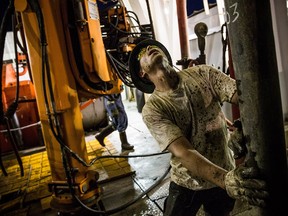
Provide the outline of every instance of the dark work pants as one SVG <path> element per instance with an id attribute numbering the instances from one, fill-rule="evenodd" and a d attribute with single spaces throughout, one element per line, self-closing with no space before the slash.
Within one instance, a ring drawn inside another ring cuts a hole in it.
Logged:
<path id="1" fill-rule="evenodd" d="M 104 105 L 111 120 L 113 125 L 118 132 L 123 132 L 127 129 L 128 125 L 128 119 L 122 100 L 121 94 L 112 94 L 114 95 L 109 95 L 104 97 Z"/>
<path id="2" fill-rule="evenodd" d="M 164 216 L 191 216 L 196 215 L 202 204 L 203 205 L 205 212 L 212 216 L 220 216 L 229 215 L 229 212 L 232 211 L 235 201 L 235 200 L 231 198 L 227 195 L 226 191 L 218 187 L 210 189 L 197 191 L 187 189 L 178 185 L 171 181 L 169 189 L 169 195 L 165 201 L 164 210 Z"/>

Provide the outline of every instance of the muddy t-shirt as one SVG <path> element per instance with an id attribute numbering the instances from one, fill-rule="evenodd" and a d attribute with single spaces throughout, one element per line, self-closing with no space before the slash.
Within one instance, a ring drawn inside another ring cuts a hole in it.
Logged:
<path id="1" fill-rule="evenodd" d="M 160 146 L 161 150 L 165 150 L 175 140 L 183 136 L 187 138 L 195 150 L 196 150 L 209 160 L 225 169 L 230 170 L 234 167 L 234 161 L 231 152 L 227 146 L 228 134 L 225 118 L 221 108 L 222 102 L 229 102 L 236 91 L 236 85 L 235 81 L 220 71 L 212 67 L 204 65 L 189 68 L 179 72 L 179 83 L 177 89 L 166 92 L 160 92 L 156 90 L 151 94 L 143 108 L 142 113 L 143 119 L 149 130 Z M 193 174 L 184 167 L 177 158 L 172 155 L 171 160 L 171 180 L 177 184 L 195 190 L 208 189 L 216 186 L 215 185 L 200 178 L 193 177 Z"/>

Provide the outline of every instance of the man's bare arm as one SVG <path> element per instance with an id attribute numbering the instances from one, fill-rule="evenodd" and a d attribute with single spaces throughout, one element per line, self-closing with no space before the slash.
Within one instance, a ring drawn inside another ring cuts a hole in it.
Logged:
<path id="1" fill-rule="evenodd" d="M 169 145 L 168 150 L 175 156 L 180 159 L 181 162 L 183 166 L 189 170 L 193 175 L 200 177 L 224 189 L 225 189 L 224 179 L 227 172 L 226 170 L 214 164 L 203 156 L 197 151 L 195 149 L 191 149 L 189 142 L 185 137 L 181 137 L 173 142 Z"/>

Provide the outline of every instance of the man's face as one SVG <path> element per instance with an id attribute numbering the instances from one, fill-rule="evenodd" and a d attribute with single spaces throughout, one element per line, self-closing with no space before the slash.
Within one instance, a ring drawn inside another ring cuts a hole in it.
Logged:
<path id="1" fill-rule="evenodd" d="M 142 72 L 141 76 L 143 76 L 146 74 L 150 74 L 156 71 L 157 68 L 163 67 L 163 63 L 168 61 L 166 56 L 162 50 L 156 46 L 148 46 L 141 51 L 139 55 L 140 61 L 140 66 L 142 70 L 141 72 Z"/>

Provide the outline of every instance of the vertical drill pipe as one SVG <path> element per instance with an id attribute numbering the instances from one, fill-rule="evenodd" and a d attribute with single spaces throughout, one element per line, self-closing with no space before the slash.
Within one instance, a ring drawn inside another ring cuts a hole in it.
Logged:
<path id="1" fill-rule="evenodd" d="M 176 1 L 177 5 L 177 14 L 178 18 L 179 34 L 180 43 L 181 53 L 181 58 L 184 59 L 189 57 L 189 42 L 188 38 L 187 21 L 188 23 L 187 17 L 186 4 L 186 0 L 178 0 Z"/>
<path id="2" fill-rule="evenodd" d="M 225 6 L 227 14 L 228 31 L 230 40 L 233 61 L 239 96 L 239 105 L 244 135 L 247 137 L 249 153 L 246 162 L 249 165 L 257 166 L 267 182 L 270 198 L 264 211 L 269 215 L 281 215 L 287 213 L 287 200 L 277 194 L 287 194 L 287 161 L 286 157 L 284 129 L 278 72 L 271 15 L 270 0 L 225 0 Z"/>

